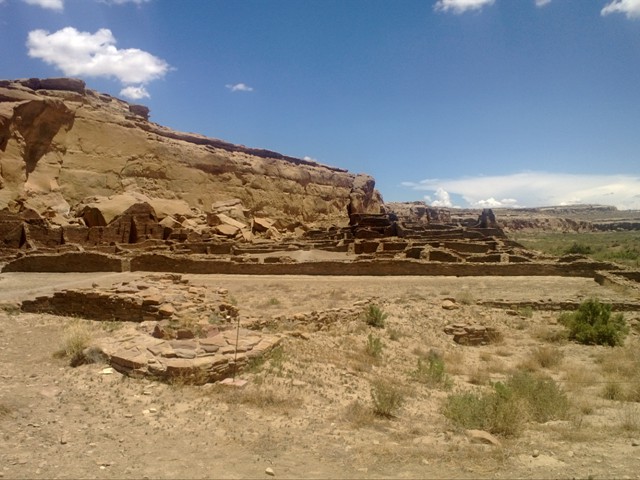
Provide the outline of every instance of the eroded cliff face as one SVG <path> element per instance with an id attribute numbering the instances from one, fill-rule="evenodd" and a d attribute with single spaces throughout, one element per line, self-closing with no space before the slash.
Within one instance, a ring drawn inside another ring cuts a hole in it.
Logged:
<path id="1" fill-rule="evenodd" d="M 265 150 L 253 149 L 198 135 L 178 132 L 147 121 L 148 110 L 85 88 L 83 81 L 69 79 L 32 79 L 19 81 L 0 81 L 0 209 L 15 210 L 17 205 L 24 205 L 61 223 L 76 216 L 79 208 L 100 198 L 118 195 L 141 195 L 164 202 L 168 210 L 184 210 L 186 205 L 195 212 L 208 212 L 213 203 L 237 198 L 252 216 L 265 216 L 289 225 L 299 222 L 310 224 L 348 224 L 349 213 L 379 213 L 382 203 L 373 178 Z"/>

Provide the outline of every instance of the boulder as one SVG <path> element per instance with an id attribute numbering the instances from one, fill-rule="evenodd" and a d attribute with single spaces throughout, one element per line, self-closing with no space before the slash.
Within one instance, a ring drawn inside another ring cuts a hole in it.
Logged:
<path id="1" fill-rule="evenodd" d="M 135 115 L 140 117 L 144 119 L 144 120 L 148 120 L 149 118 L 150 109 L 148 107 L 141 105 L 129 105 L 129 111 Z"/>
<path id="2" fill-rule="evenodd" d="M 252 232 L 262 233 L 266 232 L 275 225 L 275 221 L 269 218 L 254 217 L 252 223 Z"/>

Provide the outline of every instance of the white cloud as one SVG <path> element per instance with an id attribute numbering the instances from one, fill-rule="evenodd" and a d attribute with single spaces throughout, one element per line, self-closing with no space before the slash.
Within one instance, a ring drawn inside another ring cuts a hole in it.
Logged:
<path id="1" fill-rule="evenodd" d="M 547 5 L 552 1 L 550 0 L 535 0 L 535 5 L 538 7 L 542 7 Z"/>
<path id="2" fill-rule="evenodd" d="M 55 10 L 63 10 L 64 6 L 63 0 L 24 0 L 22 1 L 30 5 L 39 6 L 43 8 Z"/>
<path id="3" fill-rule="evenodd" d="M 224 86 L 233 92 L 251 92 L 255 89 L 243 83 L 238 83 L 236 84 L 228 84 Z"/>
<path id="4" fill-rule="evenodd" d="M 455 14 L 460 14 L 470 10 L 479 10 L 485 6 L 492 5 L 496 0 L 438 0 L 434 6 L 434 11 L 452 12 Z"/>
<path id="5" fill-rule="evenodd" d="M 624 13 L 627 18 L 640 18 L 640 0 L 613 0 L 601 10 L 601 15 L 605 16 L 612 13 Z"/>
<path id="6" fill-rule="evenodd" d="M 170 67 L 165 61 L 145 51 L 133 48 L 125 49 L 119 49 L 115 46 L 116 40 L 109 29 L 100 29 L 96 33 L 80 32 L 72 27 L 67 27 L 53 33 L 43 30 L 33 30 L 28 35 L 27 46 L 29 50 L 29 56 L 41 59 L 47 63 L 60 69 L 65 75 L 72 76 L 109 77 L 119 79 L 124 85 L 137 84 L 145 84 L 150 81 L 161 78 L 169 71 Z"/>
<path id="7" fill-rule="evenodd" d="M 417 182 L 405 182 L 403 185 L 417 191 L 435 192 L 436 200 L 432 205 L 444 205 L 452 194 L 461 196 L 467 203 L 466 207 L 482 208 L 491 207 L 532 207 L 577 204 L 599 204 L 612 205 L 622 209 L 640 209 L 640 176 L 618 175 L 557 174 L 545 172 L 525 172 L 510 175 L 453 179 L 430 179 Z M 428 194 L 425 198 L 430 201 Z"/>
<path id="8" fill-rule="evenodd" d="M 129 86 L 124 88 L 120 91 L 120 95 L 130 99 L 136 100 L 144 98 L 150 98 L 149 93 L 143 85 L 137 86 Z"/>
<path id="9" fill-rule="evenodd" d="M 432 200 L 430 196 L 426 195 L 424 197 L 428 202 L 431 206 L 438 207 L 447 207 L 451 208 L 454 207 L 450 197 L 449 193 L 442 188 L 437 188 L 435 192 L 435 196 L 438 200 Z"/>

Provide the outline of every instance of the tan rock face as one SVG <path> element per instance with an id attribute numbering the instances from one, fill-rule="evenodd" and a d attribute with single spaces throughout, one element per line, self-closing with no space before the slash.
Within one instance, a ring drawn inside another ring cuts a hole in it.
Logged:
<path id="1" fill-rule="evenodd" d="M 332 223 L 347 224 L 349 213 L 379 213 L 382 200 L 371 177 L 264 150 L 252 149 L 197 135 L 177 132 L 145 120 L 149 112 L 138 106 L 132 106 L 120 100 L 84 88 L 81 82 L 58 79 L 51 81 L 32 79 L 27 81 L 0 81 L 0 210 L 19 202 L 26 203 L 41 213 L 48 209 L 64 215 L 73 215 L 79 206 L 93 203 L 91 198 L 139 194 L 168 203 L 167 215 L 175 215 L 175 209 L 184 205 L 201 212 L 209 212 L 212 204 L 233 200 L 247 210 L 250 216 L 262 216 L 290 225 L 298 222 L 327 224 Z"/>

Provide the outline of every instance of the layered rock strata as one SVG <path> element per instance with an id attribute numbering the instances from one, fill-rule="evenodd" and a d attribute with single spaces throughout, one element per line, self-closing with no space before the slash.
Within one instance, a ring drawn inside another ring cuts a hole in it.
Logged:
<path id="1" fill-rule="evenodd" d="M 300 223 L 347 224 L 349 213 L 380 212 L 382 200 L 371 177 L 266 150 L 250 148 L 195 134 L 178 132 L 150 122 L 148 108 L 129 104 L 116 98 L 87 89 L 82 81 L 70 79 L 29 79 L 13 81 L 0 81 L 0 210 L 6 209 L 18 215 L 30 209 L 44 216 L 52 223 L 62 225 L 72 223 L 80 216 L 85 221 L 92 214 L 83 209 L 88 205 L 119 195 L 144 195 L 151 200 L 159 221 L 168 216 L 206 216 L 212 205 L 237 200 L 250 217 L 268 217 L 286 227 Z"/>

